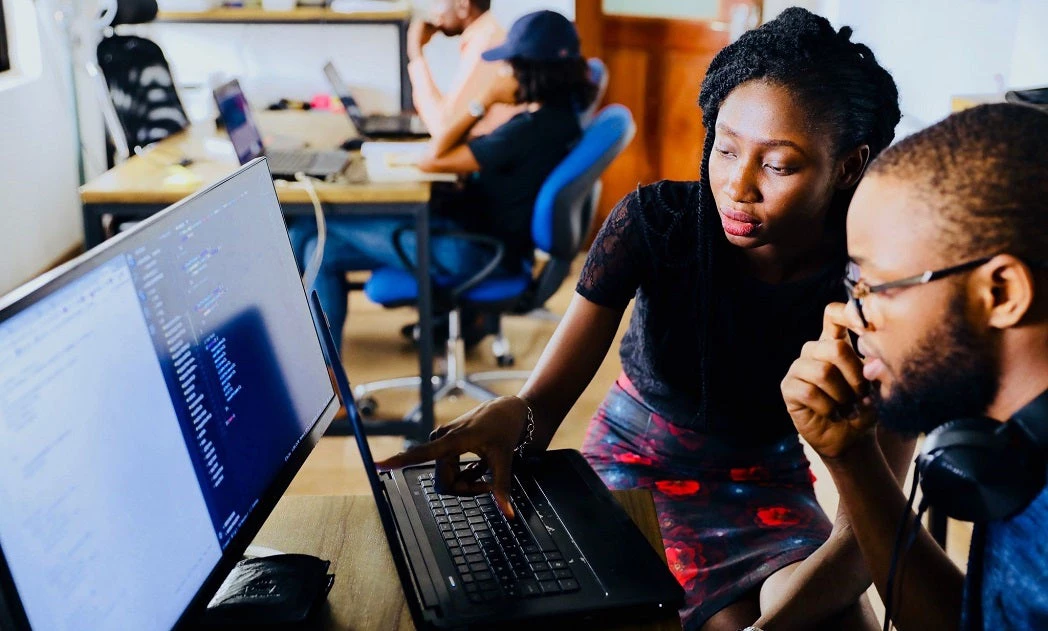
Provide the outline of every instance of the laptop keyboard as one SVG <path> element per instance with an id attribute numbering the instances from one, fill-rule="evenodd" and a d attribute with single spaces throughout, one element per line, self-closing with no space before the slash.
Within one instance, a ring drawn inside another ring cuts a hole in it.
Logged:
<path id="1" fill-rule="evenodd" d="M 345 166 L 348 157 L 346 153 L 337 151 L 331 152 L 277 151 L 273 151 L 266 154 L 271 164 L 271 171 L 279 173 L 296 173 L 300 171 L 306 173 L 338 173 Z"/>
<path id="2" fill-rule="evenodd" d="M 579 590 L 579 584 L 531 503 L 516 483 L 510 496 L 517 516 L 512 522 L 504 518 L 490 494 L 473 497 L 463 497 L 438 494 L 434 488 L 434 474 L 430 472 L 419 475 L 418 479 L 438 528 L 456 566 L 460 581 L 469 600 L 474 603 L 562 594 Z"/>
<path id="3" fill-rule="evenodd" d="M 271 170 L 283 173 L 295 173 L 300 171 L 304 172 L 308 171 L 314 160 L 314 154 L 310 153 L 294 151 L 273 151 L 266 154 L 271 164 Z"/>

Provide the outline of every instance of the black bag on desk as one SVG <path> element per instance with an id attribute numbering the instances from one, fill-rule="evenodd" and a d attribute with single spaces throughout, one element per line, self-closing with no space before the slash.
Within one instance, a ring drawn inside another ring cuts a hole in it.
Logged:
<path id="1" fill-rule="evenodd" d="M 201 628 L 212 629 L 276 628 L 287 629 L 313 628 L 335 578 L 327 573 L 330 563 L 313 556 L 301 554 L 284 554 L 273 556 L 245 559 L 237 564 L 215 594 L 201 620 Z"/>

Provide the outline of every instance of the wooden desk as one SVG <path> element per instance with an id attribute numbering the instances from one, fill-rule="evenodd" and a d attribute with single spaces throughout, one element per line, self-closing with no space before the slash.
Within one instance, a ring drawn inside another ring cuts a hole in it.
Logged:
<path id="1" fill-rule="evenodd" d="M 232 173 L 239 166 L 227 134 L 189 129 L 157 143 L 143 156 L 134 156 L 80 188 L 86 248 L 94 247 L 104 240 L 103 222 L 108 215 L 124 221 L 145 218 Z M 432 296 L 429 264 L 429 212 L 430 186 L 429 182 L 356 183 L 318 183 L 315 188 L 328 216 L 360 214 L 401 216 L 414 219 L 417 235 L 417 260 L 423 262 L 418 268 L 420 328 L 419 351 L 420 396 L 422 415 L 421 420 L 366 423 L 369 433 L 401 435 L 420 441 L 426 440 L 434 425 L 432 376 L 433 350 L 432 316 Z M 257 121 L 269 147 L 280 148 L 292 143 L 318 149 L 332 149 L 347 138 L 357 135 L 346 115 L 327 112 L 258 112 Z M 314 209 L 302 184 L 277 181 L 276 188 L 282 211 L 289 216 L 313 216 Z M 344 434 L 348 430 L 344 424 L 333 425 L 332 434 Z M 188 166 L 178 166 L 183 157 L 193 160 Z"/>
<path id="2" fill-rule="evenodd" d="M 279 24 L 338 24 L 389 25 L 396 28 L 399 48 L 400 104 L 402 111 L 413 111 L 412 89 L 407 69 L 407 32 L 411 17 L 411 9 L 394 7 L 391 11 L 359 11 L 350 13 L 336 12 L 328 8 L 310 7 L 301 7 L 286 11 L 275 11 L 256 8 L 220 8 L 207 11 L 187 12 L 159 12 L 154 22 L 214 24 L 244 23 Z"/>
<path id="3" fill-rule="evenodd" d="M 369 496 L 290 496 L 282 498 L 253 543 L 289 553 L 306 553 L 330 560 L 336 579 L 328 600 L 331 610 L 327 629 L 380 630 L 396 629 L 407 631 L 414 627 L 373 499 Z M 615 497 L 664 559 L 665 555 L 653 502 L 647 490 L 613 491 Z M 671 611 L 663 618 L 641 627 L 604 627 L 610 629 L 637 628 L 660 631 L 680 628 L 677 612 Z"/>
<path id="4" fill-rule="evenodd" d="M 112 206 L 111 212 L 124 216 L 148 216 L 148 209 L 135 209 L 136 205 L 169 205 L 233 172 L 239 165 L 227 134 L 221 130 L 202 133 L 191 128 L 157 143 L 142 156 L 137 155 L 87 183 L 79 189 L 84 206 Z M 331 112 L 263 112 L 254 113 L 267 144 L 275 148 L 297 147 L 305 142 L 305 147 L 322 150 L 336 148 L 343 140 L 359 135 L 345 115 Z M 386 183 L 348 183 L 318 184 L 316 189 L 322 202 L 333 204 L 425 204 L 429 201 L 430 185 L 424 182 Z M 305 190 L 299 183 L 277 181 L 277 193 L 282 205 L 310 203 Z M 102 241 L 100 218 L 96 208 L 85 209 L 85 245 L 89 248 Z M 193 161 L 186 168 L 178 165 L 184 157 Z M 285 208 L 286 214 L 297 214 L 298 208 Z"/>

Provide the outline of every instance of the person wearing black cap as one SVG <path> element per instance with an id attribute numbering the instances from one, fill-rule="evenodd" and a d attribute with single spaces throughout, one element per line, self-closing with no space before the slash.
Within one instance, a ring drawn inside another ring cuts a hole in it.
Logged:
<path id="1" fill-rule="evenodd" d="M 545 179 L 582 135 L 576 111 L 593 100 L 597 88 L 589 81 L 586 62 L 580 53 L 579 39 L 573 24 L 563 16 L 550 10 L 523 15 L 511 28 L 504 44 L 483 53 L 485 61 L 501 63 L 496 81 L 431 140 L 430 149 L 418 166 L 425 171 L 462 174 L 460 185 L 434 189 L 430 204 L 435 232 L 454 230 L 486 234 L 506 244 L 502 267 L 515 272 L 533 251 L 530 227 L 533 204 Z M 342 339 L 342 330 L 347 313 L 345 272 L 403 266 L 393 244 L 392 233 L 407 222 L 399 218 L 354 216 L 329 218 L 327 240 L 322 264 L 315 285 L 337 341 Z M 453 237 L 435 234 L 431 241 L 432 256 L 439 269 L 448 275 L 467 277 L 483 267 L 490 258 L 490 249 Z M 523 111 L 487 135 L 471 138 L 469 132 L 493 105 L 501 103 L 520 105 Z M 292 225 L 291 232 L 313 230 L 314 236 L 293 234 L 293 243 L 304 243 L 300 260 L 309 260 L 316 246 L 315 225 L 303 220 Z M 413 235 L 409 233 L 402 240 L 409 255 L 414 255 Z M 465 317 L 467 333 L 472 322 Z"/>

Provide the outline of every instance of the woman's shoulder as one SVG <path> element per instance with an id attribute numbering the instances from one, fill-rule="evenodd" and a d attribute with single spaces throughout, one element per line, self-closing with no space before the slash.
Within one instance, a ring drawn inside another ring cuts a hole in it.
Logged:
<path id="1" fill-rule="evenodd" d="M 684 181 L 661 180 L 651 184 L 640 186 L 626 196 L 620 201 L 616 212 L 622 219 L 640 224 L 646 233 L 662 236 L 669 236 L 683 229 L 690 234 L 694 229 L 697 210 L 701 190 L 698 181 Z"/>
<path id="2" fill-rule="evenodd" d="M 700 190 L 699 182 L 689 181 L 661 180 L 650 184 L 641 185 L 629 193 L 619 202 L 619 206 L 633 214 L 642 214 L 647 217 L 672 216 L 694 213 L 700 196 Z"/>

